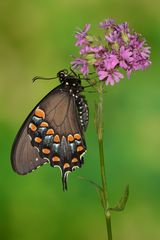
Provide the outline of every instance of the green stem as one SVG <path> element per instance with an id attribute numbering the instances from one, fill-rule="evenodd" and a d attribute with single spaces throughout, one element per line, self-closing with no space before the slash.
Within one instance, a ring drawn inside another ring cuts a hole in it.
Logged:
<path id="1" fill-rule="evenodd" d="M 107 188 L 106 190 L 107 186 L 106 180 L 105 169 L 104 156 L 103 143 L 103 139 L 98 139 L 99 143 L 99 147 L 100 161 L 100 163 L 101 177 L 103 192 L 103 194 L 105 207 L 107 207 Z"/>
<path id="2" fill-rule="evenodd" d="M 101 85 L 101 87 L 99 89 L 99 100 L 98 104 L 96 108 L 96 116 L 95 121 L 97 130 L 99 146 L 100 162 L 101 177 L 102 185 L 102 191 L 101 196 L 102 194 L 102 199 L 104 211 L 106 223 L 107 233 L 108 240 L 112 240 L 112 236 L 111 219 L 111 214 L 109 210 L 109 206 L 107 188 L 107 184 L 105 170 L 104 150 L 103 145 L 103 85 Z"/>
<path id="3" fill-rule="evenodd" d="M 108 240 L 112 240 L 112 233 L 111 220 L 111 215 L 109 209 L 106 214 L 106 222 L 107 228 Z"/>

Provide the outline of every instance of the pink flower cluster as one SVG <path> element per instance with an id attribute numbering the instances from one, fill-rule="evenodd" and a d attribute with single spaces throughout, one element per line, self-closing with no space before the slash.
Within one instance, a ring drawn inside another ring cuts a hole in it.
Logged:
<path id="1" fill-rule="evenodd" d="M 71 62 L 73 68 L 78 68 L 83 75 L 89 75 L 90 67 L 94 67 L 99 79 L 106 82 L 106 84 L 114 85 L 114 83 L 119 82 L 124 76 L 124 71 L 129 79 L 132 72 L 139 70 L 143 70 L 151 64 L 149 59 L 150 55 L 150 48 L 140 34 L 133 32 L 131 32 L 126 22 L 118 25 L 115 23 L 113 19 L 109 19 L 99 24 L 104 31 L 104 39 L 88 34 L 90 28 L 90 24 L 86 24 L 83 30 L 75 34 L 76 41 L 75 45 L 81 47 L 79 52 L 80 56 Z"/>

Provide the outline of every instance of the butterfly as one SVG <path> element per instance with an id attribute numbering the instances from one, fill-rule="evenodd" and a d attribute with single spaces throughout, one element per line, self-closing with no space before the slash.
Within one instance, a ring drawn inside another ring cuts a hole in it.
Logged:
<path id="1" fill-rule="evenodd" d="M 67 190 L 67 183 L 68 173 L 71 172 L 77 168 L 81 167 L 84 162 L 83 156 L 86 151 L 86 145 L 84 135 L 85 130 L 87 129 L 89 118 L 89 111 L 86 99 L 82 94 L 84 88 L 81 84 L 81 77 L 72 70 L 70 73 L 64 69 L 57 73 L 60 83 L 61 84 L 52 90 L 38 103 L 25 120 L 16 137 L 13 144 L 11 154 L 11 161 L 13 170 L 19 174 L 24 175 L 38 168 L 42 165 L 48 163 L 53 167 L 59 167 L 61 171 L 63 190 Z M 35 77 L 34 80 L 38 79 L 40 77 Z"/>

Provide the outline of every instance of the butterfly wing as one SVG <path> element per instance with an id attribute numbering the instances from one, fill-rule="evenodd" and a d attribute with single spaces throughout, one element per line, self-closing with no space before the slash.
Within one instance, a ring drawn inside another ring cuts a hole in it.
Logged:
<path id="1" fill-rule="evenodd" d="M 32 171 L 42 165 L 46 163 L 47 163 L 47 160 L 46 159 L 42 159 L 39 155 L 38 150 L 31 145 L 30 139 L 27 132 L 27 128 L 29 121 L 30 118 L 29 118 L 22 127 L 19 132 L 16 138 L 12 148 L 11 159 L 13 169 L 19 174 L 24 175 Z"/>
<path id="2" fill-rule="evenodd" d="M 24 175 L 34 170 L 40 166 L 48 162 L 47 159 L 44 159 L 39 156 L 39 153 L 37 148 L 35 148 L 31 145 L 31 141 L 29 136 L 28 133 L 28 126 L 30 122 L 36 108 L 39 104 L 37 104 L 37 105 L 28 116 L 27 118 L 20 129 L 15 139 L 12 147 L 11 156 L 11 161 L 13 170 L 17 172 L 18 174 L 23 175 Z M 53 90 L 46 96 L 46 97 L 41 100 L 41 102 L 45 101 L 52 96 L 57 89 Z"/>
<path id="3" fill-rule="evenodd" d="M 31 171 L 46 162 L 50 162 L 51 166 L 57 166 L 61 169 L 62 175 L 63 187 L 66 188 L 66 184 L 68 173 L 77 167 L 81 166 L 83 162 L 83 157 L 81 156 L 85 153 L 86 147 L 83 132 L 80 122 L 76 101 L 74 97 L 67 92 L 62 90 L 59 86 L 48 94 L 35 108 L 28 117 L 20 130 L 13 146 L 12 155 L 12 165 L 14 170 L 20 174 L 25 174 Z"/>

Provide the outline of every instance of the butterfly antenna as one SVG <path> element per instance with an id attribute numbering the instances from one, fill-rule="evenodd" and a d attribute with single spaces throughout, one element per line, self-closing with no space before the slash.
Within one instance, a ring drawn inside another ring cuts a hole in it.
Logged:
<path id="1" fill-rule="evenodd" d="M 70 69 L 71 73 L 75 75 L 76 76 L 78 76 L 76 72 L 74 71 L 72 67 L 70 67 Z"/>
<path id="2" fill-rule="evenodd" d="M 96 72 L 90 72 L 86 75 L 91 75 L 96 74 Z M 80 76 L 85 76 L 83 74 L 79 73 Z"/>
<path id="3" fill-rule="evenodd" d="M 56 77 L 50 77 L 48 78 L 39 76 L 35 76 L 32 80 L 34 82 L 37 80 L 50 80 L 58 78 Z"/>

